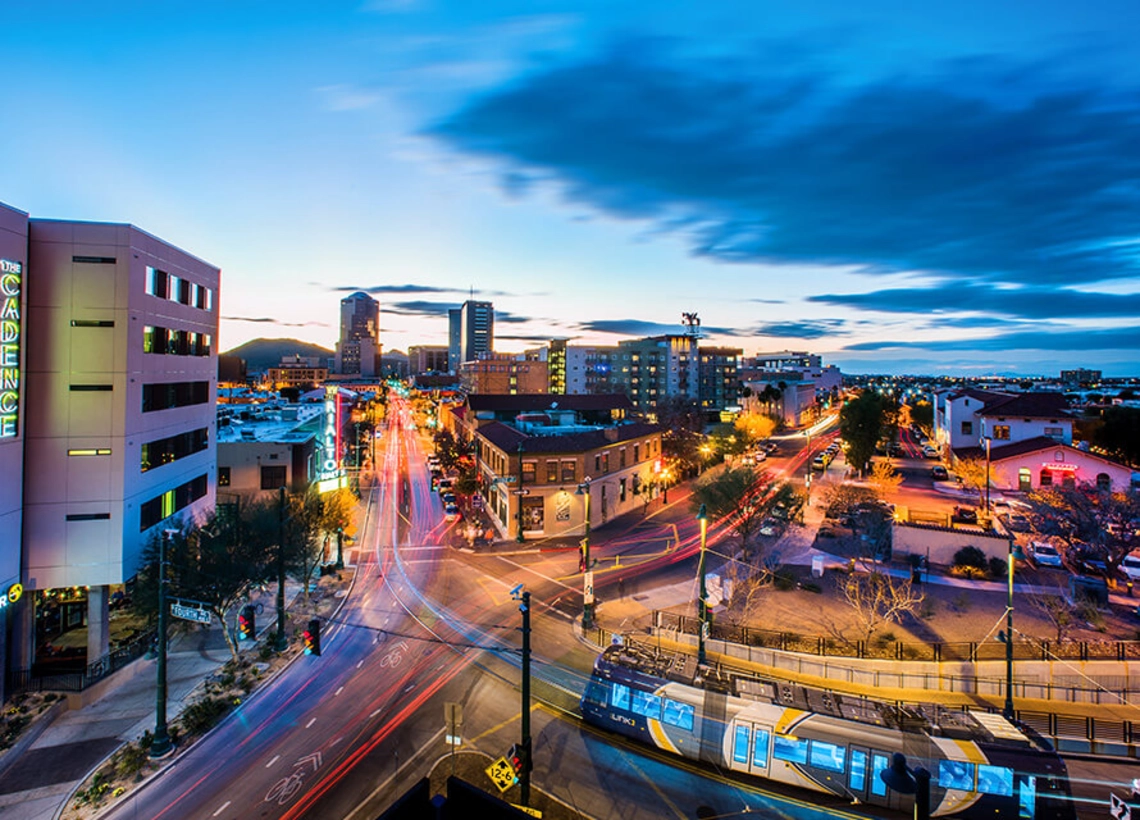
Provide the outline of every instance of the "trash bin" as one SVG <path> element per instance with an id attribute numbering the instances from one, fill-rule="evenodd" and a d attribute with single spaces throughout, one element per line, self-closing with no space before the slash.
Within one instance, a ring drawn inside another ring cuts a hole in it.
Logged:
<path id="1" fill-rule="evenodd" d="M 813 555 L 811 567 L 812 575 L 815 578 L 821 578 L 824 574 L 824 555 Z"/>

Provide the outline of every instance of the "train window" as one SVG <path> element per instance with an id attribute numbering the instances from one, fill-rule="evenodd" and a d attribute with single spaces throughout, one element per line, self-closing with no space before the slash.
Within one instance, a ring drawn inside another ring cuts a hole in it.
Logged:
<path id="1" fill-rule="evenodd" d="M 865 752 L 858 750 L 852 750 L 850 760 L 849 787 L 853 792 L 860 793 L 865 789 L 866 776 L 867 756 Z"/>
<path id="2" fill-rule="evenodd" d="M 810 762 L 812 766 L 835 772 L 842 772 L 844 768 L 845 747 L 834 744 L 813 740 L 810 745 Z"/>
<path id="3" fill-rule="evenodd" d="M 808 744 L 807 740 L 802 740 L 793 736 L 776 734 L 774 739 L 773 758 L 803 764 L 807 763 Z"/>
<path id="4" fill-rule="evenodd" d="M 978 764 L 977 791 L 983 793 L 1010 797 L 1013 793 L 1013 770 L 1009 768 L 985 764 Z"/>
<path id="5" fill-rule="evenodd" d="M 768 729 L 764 729 L 756 728 L 754 736 L 754 745 L 752 759 L 752 763 L 754 767 L 763 768 L 767 768 L 767 758 L 770 733 Z"/>
<path id="6" fill-rule="evenodd" d="M 686 730 L 692 730 L 694 725 L 694 706 L 666 698 L 664 702 L 664 708 L 662 718 L 663 722 Z"/>
<path id="7" fill-rule="evenodd" d="M 628 711 L 630 708 L 630 688 L 625 685 L 614 683 L 611 695 L 611 706 Z"/>
<path id="8" fill-rule="evenodd" d="M 887 787 L 880 775 L 882 771 L 886 770 L 889 766 L 889 759 L 886 754 L 872 753 L 871 789 L 872 795 L 882 796 L 886 795 Z"/>
<path id="9" fill-rule="evenodd" d="M 943 789 L 952 789 L 969 792 L 974 790 L 974 764 L 960 761 L 948 760 L 940 760 L 938 783 Z"/>
<path id="10" fill-rule="evenodd" d="M 749 730 L 747 726 L 743 726 L 737 725 L 734 730 L 733 759 L 735 763 L 746 764 L 748 760 Z"/>
<path id="11" fill-rule="evenodd" d="M 1034 820 L 1035 816 L 1036 792 L 1036 776 L 1024 776 L 1024 778 L 1020 779 L 1018 792 L 1019 812 L 1019 818 L 1026 820 Z"/>
<path id="12" fill-rule="evenodd" d="M 661 715 L 661 704 L 662 698 L 656 695 L 646 692 L 633 690 L 632 710 L 635 714 L 639 714 L 651 718 L 660 719 Z"/>

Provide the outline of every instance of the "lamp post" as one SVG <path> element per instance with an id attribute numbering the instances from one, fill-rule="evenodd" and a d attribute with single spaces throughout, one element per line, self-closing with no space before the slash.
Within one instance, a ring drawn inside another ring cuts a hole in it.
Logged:
<path id="1" fill-rule="evenodd" d="M 524 543 L 524 520 L 523 499 L 525 495 L 523 484 L 523 445 L 521 441 L 517 446 L 518 462 L 518 488 L 517 492 L 518 500 L 518 526 L 516 540 L 519 543 Z"/>
<path id="2" fill-rule="evenodd" d="M 168 734 L 166 706 L 167 696 L 167 645 L 166 554 L 167 544 L 178 530 L 165 529 L 160 540 L 159 553 L 158 624 L 156 718 L 156 726 L 149 754 L 152 759 L 164 758 L 173 751 L 173 744 Z"/>
<path id="3" fill-rule="evenodd" d="M 278 581 L 277 604 L 277 633 L 274 643 L 274 648 L 278 651 L 283 651 L 287 646 L 285 631 L 285 514 L 287 491 L 286 486 L 281 486 L 279 492 L 279 539 L 277 559 Z"/>
<path id="4" fill-rule="evenodd" d="M 520 800 L 523 806 L 528 806 L 530 797 L 530 772 L 532 768 L 532 757 L 530 725 L 530 591 L 522 591 L 522 583 L 511 590 L 512 598 L 519 601 L 519 609 L 522 614 L 521 687 L 522 708 L 521 721 L 522 770 L 519 774 L 520 786 Z"/>
<path id="5" fill-rule="evenodd" d="M 908 767 L 905 755 L 895 751 L 889 767 L 879 772 L 880 780 L 890 788 L 902 794 L 915 794 L 914 820 L 930 820 L 930 787 L 931 773 L 921 765 L 913 770 Z"/>
<path id="6" fill-rule="evenodd" d="M 990 480 L 991 458 L 991 437 L 987 436 L 984 439 L 985 443 L 986 461 L 986 476 L 985 499 L 985 505 L 987 524 L 989 520 L 990 510 Z"/>
<path id="7" fill-rule="evenodd" d="M 581 543 L 581 551 L 580 570 L 583 574 L 583 608 L 582 625 L 584 630 L 593 627 L 594 605 L 593 582 L 593 574 L 591 570 L 590 547 L 590 528 L 591 496 L 590 492 L 591 478 L 587 475 L 582 483 L 578 485 L 577 494 L 584 496 L 584 537 Z"/>
<path id="8" fill-rule="evenodd" d="M 337 554 L 336 567 L 338 570 L 344 568 L 343 553 L 343 529 L 338 526 L 337 533 Z"/>
<path id="9" fill-rule="evenodd" d="M 698 664 L 703 666 L 706 662 L 706 643 L 710 629 L 709 625 L 707 599 L 706 576 L 707 513 L 705 504 L 701 504 L 697 517 L 700 527 L 700 553 L 698 570 L 699 582 L 699 593 L 698 608 L 699 622 L 698 645 Z"/>
<path id="10" fill-rule="evenodd" d="M 1008 721 L 1014 721 L 1015 715 L 1012 692 L 1013 680 L 1013 603 L 1014 581 L 1014 562 L 1017 555 L 1012 534 L 1008 538 L 1006 631 L 999 633 L 998 638 L 1005 643 L 1006 681 L 1005 701 L 1002 714 Z"/>
<path id="11" fill-rule="evenodd" d="M 662 488 L 663 504 L 667 504 L 668 500 L 667 497 L 670 475 L 670 470 L 666 467 L 662 473 Z"/>

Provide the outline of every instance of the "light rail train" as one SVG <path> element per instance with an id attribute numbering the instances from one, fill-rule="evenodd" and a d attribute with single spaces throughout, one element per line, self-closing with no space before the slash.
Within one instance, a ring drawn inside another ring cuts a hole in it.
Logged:
<path id="1" fill-rule="evenodd" d="M 911 812 L 914 798 L 889 789 L 879 776 L 899 751 L 912 769 L 922 766 L 931 772 L 931 816 L 1031 820 L 1062 820 L 1075 817 L 1069 797 L 1066 766 L 1051 748 L 997 714 L 952 710 L 937 705 L 903 706 L 730 671 L 699 670 L 694 656 L 665 653 L 631 644 L 607 648 L 597 660 L 580 705 L 587 722 L 688 758 L 809 790 L 829 793 L 845 800 Z"/>

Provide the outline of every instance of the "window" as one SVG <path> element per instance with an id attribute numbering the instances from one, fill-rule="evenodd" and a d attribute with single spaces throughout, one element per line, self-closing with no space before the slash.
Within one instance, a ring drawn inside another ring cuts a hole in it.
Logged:
<path id="1" fill-rule="evenodd" d="M 649 692 L 633 690 L 632 710 L 635 714 L 639 714 L 651 718 L 660 719 L 661 715 L 661 710 L 662 698 Z"/>
<path id="2" fill-rule="evenodd" d="M 999 424 L 994 426 L 993 431 L 993 440 L 1010 440 L 1010 426 L 1007 424 Z"/>
<path id="3" fill-rule="evenodd" d="M 766 768 L 770 733 L 768 729 L 756 728 L 754 735 L 754 745 L 752 759 L 753 767 Z"/>
<path id="4" fill-rule="evenodd" d="M 144 531 L 191 504 L 198 499 L 205 496 L 208 488 L 207 477 L 203 474 L 179 486 L 145 502 L 140 507 L 140 531 Z"/>
<path id="5" fill-rule="evenodd" d="M 852 749 L 850 758 L 849 781 L 848 785 L 851 790 L 856 793 L 862 792 L 865 787 L 866 777 L 867 755 L 864 751 Z"/>
<path id="6" fill-rule="evenodd" d="M 548 460 L 546 463 L 546 482 L 552 484 L 558 482 L 559 474 L 559 463 L 556 461 Z"/>
<path id="7" fill-rule="evenodd" d="M 87 256 L 77 255 L 72 257 L 73 263 L 102 264 L 115 264 L 118 260 L 114 257 Z"/>
<path id="8" fill-rule="evenodd" d="M 79 449 L 70 449 L 66 452 L 69 457 L 76 456 L 100 456 L 111 455 L 112 451 L 110 448 L 81 448 Z"/>
<path id="9" fill-rule="evenodd" d="M 528 484 L 532 484 L 536 483 L 536 479 L 537 463 L 534 461 L 523 461 L 521 469 L 522 473 L 522 481 Z"/>
<path id="10" fill-rule="evenodd" d="M 640 460 L 640 444 L 635 444 L 633 447 L 633 457 L 634 463 L 638 463 Z"/>
<path id="11" fill-rule="evenodd" d="M 113 386 L 108 384 L 71 384 L 69 388 L 71 392 L 110 392 L 113 390 Z"/>
<path id="12" fill-rule="evenodd" d="M 623 503 L 626 499 L 627 485 L 627 479 L 622 477 L 619 481 L 619 501 Z"/>
<path id="13" fill-rule="evenodd" d="M 691 731 L 694 726 L 694 707 L 689 704 L 665 698 L 662 721 L 667 724 Z"/>
<path id="14" fill-rule="evenodd" d="M 1053 478 L 1052 473 L 1048 468 L 1044 468 L 1040 471 L 1039 480 L 1039 486 L 1044 487 L 1053 485 Z"/>
<path id="15" fill-rule="evenodd" d="M 602 454 L 602 472 L 608 474 L 610 470 L 609 463 L 609 452 Z"/>
<path id="16" fill-rule="evenodd" d="M 733 761 L 742 765 L 746 765 L 748 760 L 749 730 L 747 726 L 737 725 L 734 730 L 733 753 Z"/>
<path id="17" fill-rule="evenodd" d="M 220 487 L 226 487 L 230 486 L 231 480 L 231 467 L 218 467 L 218 474 L 217 485 Z"/>
<path id="18" fill-rule="evenodd" d="M 1013 792 L 1013 769 L 986 764 L 979 764 L 977 774 L 977 792 L 1002 796 L 1011 796 Z"/>
<path id="19" fill-rule="evenodd" d="M 148 384 L 143 384 L 142 397 L 142 412 L 151 412 L 199 404 L 206 404 L 209 400 L 209 382 L 204 381 L 196 382 L 179 382 Z"/>
<path id="20" fill-rule="evenodd" d="M 66 515 L 66 521 L 83 521 L 106 520 L 110 519 L 110 513 L 85 513 L 83 514 L 70 514 Z"/>
<path id="21" fill-rule="evenodd" d="M 793 736 L 776 734 L 774 737 L 773 758 L 790 762 L 803 764 L 807 762 L 808 750 L 808 741 L 799 739 Z"/>
<path id="22" fill-rule="evenodd" d="M 626 464 L 626 448 L 622 447 L 619 451 L 619 464 L 620 468 L 625 468 Z"/>
<path id="23" fill-rule="evenodd" d="M 114 321 L 110 320 L 90 320 L 74 319 L 70 321 L 70 327 L 80 327 L 105 328 L 114 327 Z"/>
<path id="24" fill-rule="evenodd" d="M 961 423 L 961 433 L 964 435 L 972 435 L 973 431 L 973 425 L 972 421 L 965 421 Z"/>
<path id="25" fill-rule="evenodd" d="M 1106 491 L 1111 489 L 1112 483 L 1109 474 L 1102 472 L 1097 474 L 1096 479 L 1096 486 L 1098 490 Z"/>
<path id="26" fill-rule="evenodd" d="M 208 428 L 201 428 L 175 436 L 150 442 L 144 443 L 141 449 L 141 471 L 145 472 L 149 470 L 208 449 Z"/>
<path id="27" fill-rule="evenodd" d="M 169 276 L 166 272 L 148 266 L 146 270 L 147 277 L 146 284 L 146 293 L 164 299 L 168 297 L 169 289 Z"/>
<path id="28" fill-rule="evenodd" d="M 888 788 L 881 778 L 880 773 L 889 767 L 889 759 L 885 754 L 877 753 L 872 753 L 872 760 L 871 783 L 871 794 L 878 796 L 885 796 Z"/>
<path id="29" fill-rule="evenodd" d="M 814 740 L 810 744 L 810 762 L 812 766 L 834 772 L 842 772 L 844 768 L 844 762 L 846 751 L 845 747 L 830 743 Z"/>
<path id="30" fill-rule="evenodd" d="M 1047 427 L 1044 428 L 1044 436 L 1060 440 L 1064 438 L 1064 432 L 1062 427 Z"/>
<path id="31" fill-rule="evenodd" d="M 630 688 L 625 685 L 614 683 L 611 695 L 611 705 L 616 708 L 622 709 L 628 711 L 630 708 Z"/>
<path id="32" fill-rule="evenodd" d="M 942 760 L 939 765 L 938 784 L 941 788 L 963 791 L 974 791 L 974 764 L 962 761 L 948 760 Z"/>
<path id="33" fill-rule="evenodd" d="M 561 462 L 561 480 L 565 483 L 572 483 L 576 481 L 576 462 L 572 460 L 565 460 Z"/>
<path id="34" fill-rule="evenodd" d="M 287 469 L 285 465 L 275 465 L 269 466 L 263 465 L 261 468 L 261 479 L 260 488 L 263 490 L 275 490 L 286 485 Z"/>
<path id="35" fill-rule="evenodd" d="M 595 455 L 595 459 L 594 473 L 596 474 L 600 473 L 601 469 L 601 460 L 600 455 Z"/>

